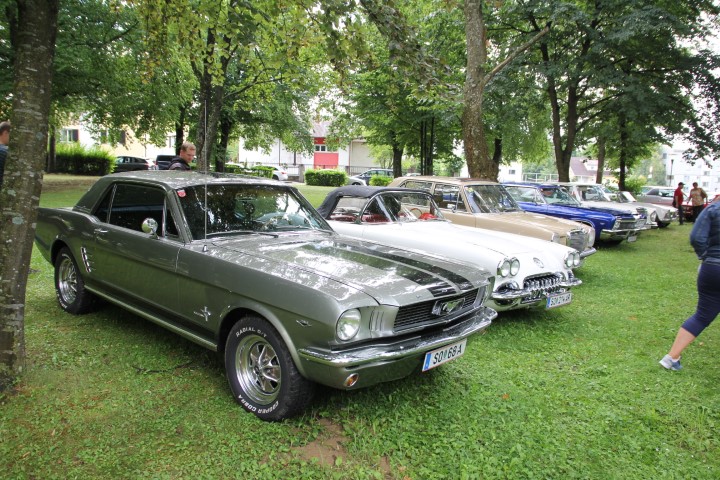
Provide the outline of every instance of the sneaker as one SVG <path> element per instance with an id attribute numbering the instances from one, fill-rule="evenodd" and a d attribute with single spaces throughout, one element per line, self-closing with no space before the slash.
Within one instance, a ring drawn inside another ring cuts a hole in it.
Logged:
<path id="1" fill-rule="evenodd" d="M 680 359 L 674 361 L 670 356 L 666 354 L 660 361 L 660 365 L 669 370 L 678 370 L 682 369 L 682 365 L 680 363 Z"/>

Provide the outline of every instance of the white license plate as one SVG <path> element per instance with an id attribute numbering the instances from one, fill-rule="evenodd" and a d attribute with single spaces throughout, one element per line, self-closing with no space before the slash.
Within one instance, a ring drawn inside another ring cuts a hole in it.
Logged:
<path id="1" fill-rule="evenodd" d="M 548 309 L 556 307 L 570 303 L 572 299 L 572 295 L 571 291 L 566 293 L 558 294 L 547 297 L 547 303 L 546 305 Z"/>
<path id="2" fill-rule="evenodd" d="M 467 339 L 461 341 L 426 353 L 422 369 L 423 372 L 455 359 L 463 355 L 466 347 Z"/>
<path id="3" fill-rule="evenodd" d="M 631 243 L 636 241 L 637 240 L 637 236 L 636 235 L 632 235 L 632 236 L 627 237 L 627 242 L 629 242 Z"/>

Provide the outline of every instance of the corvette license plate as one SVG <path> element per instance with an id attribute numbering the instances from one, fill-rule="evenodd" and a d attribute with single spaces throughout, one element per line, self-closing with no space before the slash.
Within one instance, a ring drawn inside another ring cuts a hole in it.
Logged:
<path id="1" fill-rule="evenodd" d="M 548 296 L 546 305 L 548 309 L 556 307 L 570 303 L 572 299 L 572 293 L 570 292 L 559 294 Z"/>
<path id="2" fill-rule="evenodd" d="M 442 364 L 455 359 L 463 355 L 466 347 L 467 339 L 461 341 L 426 353 L 422 369 L 423 372 L 429 370 Z"/>

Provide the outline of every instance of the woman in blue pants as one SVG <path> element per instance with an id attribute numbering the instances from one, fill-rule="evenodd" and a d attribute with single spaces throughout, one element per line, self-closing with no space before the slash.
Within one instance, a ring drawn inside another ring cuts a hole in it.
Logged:
<path id="1" fill-rule="evenodd" d="M 671 370 L 681 370 L 680 357 L 683 351 L 706 327 L 710 325 L 720 312 L 720 202 L 714 202 L 701 212 L 696 220 L 690 235 L 690 242 L 702 263 L 699 270 L 697 279 L 698 303 L 695 313 L 686 320 L 680 328 L 669 352 L 661 359 L 660 364 L 665 368 Z"/>

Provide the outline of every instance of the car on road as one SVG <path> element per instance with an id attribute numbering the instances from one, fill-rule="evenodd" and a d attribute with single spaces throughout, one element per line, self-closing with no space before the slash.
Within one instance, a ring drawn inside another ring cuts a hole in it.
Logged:
<path id="1" fill-rule="evenodd" d="M 331 190 L 317 211 L 341 234 L 403 248 L 407 248 L 444 256 L 485 269 L 496 277 L 488 305 L 498 311 L 532 307 L 552 308 L 570 303 L 572 296 L 571 288 L 581 284 L 572 271 L 581 264 L 580 254 L 573 248 L 529 237 L 453 224 L 443 218 L 443 214 L 428 191 L 393 187 L 345 186 Z"/>
<path id="2" fill-rule="evenodd" d="M 584 207 L 563 188 L 556 184 L 525 182 L 507 182 L 502 184 L 524 210 L 554 216 L 592 225 L 596 233 L 596 242 L 603 241 L 617 243 L 622 241 L 635 242 L 639 234 L 645 227 L 646 219 L 638 214 L 632 214 L 612 208 Z"/>
<path id="3" fill-rule="evenodd" d="M 438 257 L 338 235 L 293 186 L 264 178 L 179 171 L 175 172 L 129 172 L 101 177 L 72 208 L 39 208 L 35 242 L 42 256 L 54 266 L 54 283 L 60 308 L 72 314 L 87 313 L 98 306 L 97 299 L 109 301 L 219 354 L 222 359 L 232 395 L 243 408 L 264 420 L 276 421 L 301 413 L 311 400 L 317 383 L 348 391 L 426 371 L 464 354 L 470 337 L 486 329 L 498 313 L 484 305 L 491 290 L 492 275 L 476 267 Z"/>
<path id="4" fill-rule="evenodd" d="M 374 176 L 381 176 L 386 177 L 393 178 L 393 169 L 387 169 L 377 168 L 365 171 L 360 174 L 353 176 L 348 177 L 347 185 L 369 185 L 370 179 Z"/>
<path id="5" fill-rule="evenodd" d="M 388 186 L 422 189 L 430 192 L 446 219 L 456 224 L 499 231 L 537 238 L 572 247 L 578 251 L 583 258 L 595 253 L 595 231 L 591 225 L 524 211 L 500 183 L 476 179 L 435 176 L 396 177 Z"/>

